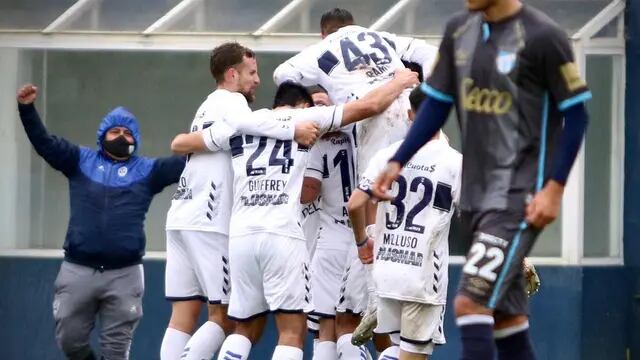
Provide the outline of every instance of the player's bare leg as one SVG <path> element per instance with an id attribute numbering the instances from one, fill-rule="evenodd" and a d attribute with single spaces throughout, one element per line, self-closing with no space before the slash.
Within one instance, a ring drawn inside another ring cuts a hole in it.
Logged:
<path id="1" fill-rule="evenodd" d="M 358 346 L 352 345 L 352 336 L 353 332 L 361 321 L 361 317 L 358 315 L 347 313 L 336 313 L 336 323 L 337 348 L 340 359 L 347 360 L 360 360 L 363 353 L 368 360 L 372 358 L 367 349 L 362 345 Z"/>
<path id="2" fill-rule="evenodd" d="M 401 349 L 399 359 L 402 360 L 424 360 L 428 359 L 427 355 L 425 354 L 416 353 L 408 352 L 404 350 Z"/>
<path id="3" fill-rule="evenodd" d="M 193 335 L 186 345 L 183 353 L 181 357 L 184 360 L 198 360 L 204 358 L 210 359 L 220 347 L 228 334 L 232 333 L 234 326 L 234 322 L 227 317 L 227 310 L 228 306 L 225 304 L 208 304 L 208 321 L 203 324 Z"/>
<path id="4" fill-rule="evenodd" d="M 196 326 L 202 303 L 200 300 L 189 300 L 187 301 L 174 301 L 172 304 L 172 312 L 168 327 L 166 331 L 161 345 L 160 356 L 161 360 L 169 360 L 178 359 L 184 350 L 185 346 L 191 337 Z"/>
<path id="5" fill-rule="evenodd" d="M 278 344 L 274 352 L 272 359 L 293 360 L 302 360 L 303 353 L 302 349 L 304 345 L 304 338 L 306 331 L 306 315 L 303 313 L 277 313 L 275 317 L 278 330 L 279 333 Z"/>
<path id="6" fill-rule="evenodd" d="M 314 350 L 314 359 L 326 360 L 337 359 L 336 342 L 336 321 L 332 318 L 319 318 L 319 327 L 317 347 Z"/>
<path id="7" fill-rule="evenodd" d="M 233 334 L 228 336 L 220 349 L 217 360 L 223 360 L 226 358 L 231 358 L 239 360 L 247 360 L 253 343 L 256 343 L 261 337 L 266 321 L 266 316 L 262 315 L 252 319 L 236 322 L 235 330 Z"/>

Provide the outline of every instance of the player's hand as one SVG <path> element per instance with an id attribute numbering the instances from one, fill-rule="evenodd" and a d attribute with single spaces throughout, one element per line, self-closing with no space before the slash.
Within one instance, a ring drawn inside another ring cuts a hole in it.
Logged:
<path id="1" fill-rule="evenodd" d="M 363 245 L 358 247 L 358 256 L 360 260 L 363 264 L 369 264 L 373 263 L 373 257 L 374 257 L 373 253 L 374 243 L 373 239 L 369 238 L 367 238 L 367 242 Z"/>
<path id="2" fill-rule="evenodd" d="M 315 122 L 307 121 L 297 122 L 295 126 L 294 140 L 299 144 L 309 147 L 313 145 L 316 141 L 319 135 L 319 128 Z"/>
<path id="3" fill-rule="evenodd" d="M 550 180 L 544 187 L 544 188 L 535 195 L 532 200 L 527 206 L 526 211 L 526 220 L 529 224 L 538 229 L 542 229 L 547 225 L 556 219 L 560 211 L 562 196 L 565 187 L 553 180 Z"/>
<path id="4" fill-rule="evenodd" d="M 418 73 L 414 72 L 409 69 L 399 69 L 395 71 L 394 77 L 394 81 L 400 82 L 404 88 L 412 88 L 418 85 L 419 83 L 418 77 Z"/>
<path id="5" fill-rule="evenodd" d="M 37 97 L 38 89 L 37 87 L 31 84 L 27 84 L 20 88 L 17 94 L 17 100 L 20 104 L 27 105 L 33 103 Z"/>
<path id="6" fill-rule="evenodd" d="M 374 198 L 381 200 L 391 200 L 394 198 L 388 192 L 390 188 L 392 183 L 397 179 L 402 169 L 399 163 L 394 161 L 390 161 L 387 165 L 384 171 L 378 176 L 373 185 L 372 191 Z"/>

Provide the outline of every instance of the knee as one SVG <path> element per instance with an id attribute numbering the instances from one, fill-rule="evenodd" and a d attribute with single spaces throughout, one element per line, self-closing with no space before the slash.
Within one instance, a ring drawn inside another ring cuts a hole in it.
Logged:
<path id="1" fill-rule="evenodd" d="M 517 326 L 524 324 L 528 321 L 528 317 L 525 315 L 496 315 L 495 320 L 495 326 L 494 326 L 496 330 L 505 329 Z"/>
<path id="2" fill-rule="evenodd" d="M 338 314 L 336 317 L 336 324 L 335 322 L 336 330 L 336 337 L 338 338 L 346 334 L 353 333 L 360 321 L 360 317 L 355 315 L 345 314 Z"/>
<path id="3" fill-rule="evenodd" d="M 478 314 L 491 315 L 493 311 L 477 303 L 470 298 L 464 295 L 456 295 L 454 302 L 454 306 L 456 317 L 468 315 Z"/>
<path id="4" fill-rule="evenodd" d="M 201 307 L 201 302 L 197 301 L 192 302 L 174 302 L 172 305 L 172 311 L 169 323 L 169 327 L 176 330 L 189 334 L 192 334 L 196 326 Z"/>
<path id="5" fill-rule="evenodd" d="M 208 305 L 208 321 L 214 322 L 222 328 L 226 335 L 230 334 L 234 331 L 235 327 L 235 322 L 227 317 L 227 305 Z"/>

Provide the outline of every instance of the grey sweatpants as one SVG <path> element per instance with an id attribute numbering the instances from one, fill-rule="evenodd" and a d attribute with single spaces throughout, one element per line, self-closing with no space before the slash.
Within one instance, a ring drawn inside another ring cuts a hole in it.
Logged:
<path id="1" fill-rule="evenodd" d="M 142 315 L 142 297 L 144 290 L 144 281 L 142 264 L 119 269 L 102 271 L 64 261 L 62 264 L 54 285 L 55 291 L 53 306 L 53 313 L 56 326 L 55 331 L 58 345 L 70 360 L 83 360 L 92 352 L 89 343 L 90 334 L 98 317 L 100 325 L 100 334 L 99 339 L 102 357 L 106 360 L 120 360 L 129 358 L 129 351 L 134 331 Z"/>

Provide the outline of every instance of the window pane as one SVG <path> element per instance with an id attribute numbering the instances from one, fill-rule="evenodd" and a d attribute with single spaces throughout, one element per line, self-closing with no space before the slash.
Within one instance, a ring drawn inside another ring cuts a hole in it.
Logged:
<path id="1" fill-rule="evenodd" d="M 356 24 L 364 26 L 369 26 L 374 22 L 395 4 L 397 0 L 371 0 L 367 1 L 357 0 L 324 0 L 322 1 L 313 1 L 308 14 L 309 25 L 306 29 L 303 21 L 291 21 L 283 27 L 277 30 L 277 32 L 293 32 L 320 33 L 320 20 L 323 14 L 327 11 L 337 7 L 348 10 L 353 14 Z M 305 19 L 305 12 L 295 19 Z"/>
<path id="2" fill-rule="evenodd" d="M 0 178 L 0 211 L 0 248 L 24 248 L 29 246 L 32 233 L 37 233 L 39 229 L 33 229 L 32 224 L 38 224 L 39 220 L 37 216 L 33 216 L 31 209 L 39 203 L 41 195 L 35 182 L 41 174 L 40 161 L 33 161 L 32 152 L 17 113 L 15 96 L 18 86 L 27 82 L 42 83 L 43 51 L 0 48 L 0 71 L 3 75 L 3 79 L 0 83 L 0 151 L 3 155 L 2 164 L 3 174 Z"/>
<path id="3" fill-rule="evenodd" d="M 586 135 L 585 152 L 584 244 L 584 257 L 602 257 L 619 255 L 611 250 L 611 244 L 618 241 L 617 237 L 619 233 L 617 223 L 612 223 L 612 217 L 615 222 L 615 207 L 619 206 L 618 190 L 615 189 L 620 187 L 620 178 L 612 176 L 613 154 L 612 131 L 614 122 L 612 120 L 612 107 L 615 102 L 612 98 L 614 82 L 612 81 L 614 74 L 613 70 L 614 58 L 610 56 L 590 55 L 587 59 L 587 72 L 586 77 L 594 97 L 587 105 L 590 117 L 589 128 Z"/>
<path id="4" fill-rule="evenodd" d="M 127 107 L 139 119 L 142 136 L 141 154 L 152 157 L 169 155 L 169 142 L 178 133 L 187 131 L 197 108 L 213 89 L 214 83 L 209 72 L 207 52 L 174 52 L 48 51 L 45 58 L 44 52 L 9 49 L 0 49 L 0 70 L 15 77 L 3 83 L 0 99 L 0 133 L 8 133 L 13 142 L 0 142 L 4 154 L 16 154 L 8 158 L 16 160 L 4 165 L 11 175 L 0 178 L 0 193 L 4 200 L 0 206 L 0 223 L 4 235 L 0 241 L 0 248 L 61 248 L 65 237 L 69 215 L 68 181 L 63 175 L 52 169 L 32 150 L 17 116 L 14 94 L 19 83 L 32 82 L 41 88 L 36 104 L 50 133 L 61 136 L 77 144 L 92 148 L 96 146 L 96 132 L 99 122 L 109 110 L 119 105 Z M 165 220 L 175 186 L 170 186 L 153 200 L 146 219 L 147 251 L 165 250 Z M 264 79 L 269 79 L 274 69 L 291 54 L 259 54 L 259 70 Z M 270 106 L 275 90 L 273 83 L 267 80 L 259 89 L 254 109 Z M 46 59 L 47 78 L 43 80 L 44 59 Z"/>
<path id="5" fill-rule="evenodd" d="M 261 0 L 209 0 L 202 1 L 178 20 L 176 24 L 170 27 L 168 31 L 223 32 L 233 32 L 252 33 L 290 2 L 289 0 L 271 0 L 267 1 Z"/>
<path id="6" fill-rule="evenodd" d="M 68 8 L 74 4 L 76 0 L 0 0 L 0 29 L 41 30 L 52 22 Z"/>
<path id="7" fill-rule="evenodd" d="M 464 0 L 423 0 L 418 2 L 417 8 L 409 13 L 415 14 L 414 28 L 407 31 L 406 26 L 407 21 L 405 16 L 401 16 L 390 26 L 389 31 L 402 34 L 411 33 L 419 35 L 441 35 L 448 19 L 457 12 L 464 10 Z M 611 0 L 594 0 L 590 1 L 580 0 L 530 0 L 523 3 L 541 10 L 554 20 L 570 34 L 578 30 L 607 5 Z"/>
<path id="8" fill-rule="evenodd" d="M 64 30 L 93 30 L 116 31 L 142 31 L 152 24 L 181 1 L 179 0 L 138 0 L 134 1 L 126 0 L 110 0 L 106 1 L 100 1 L 95 4 L 93 8 L 88 9 L 83 13 Z"/>

